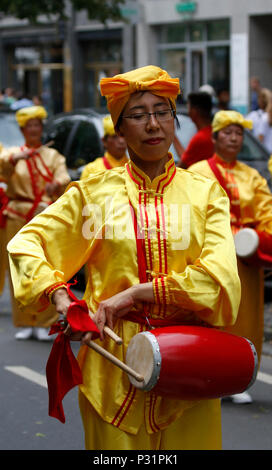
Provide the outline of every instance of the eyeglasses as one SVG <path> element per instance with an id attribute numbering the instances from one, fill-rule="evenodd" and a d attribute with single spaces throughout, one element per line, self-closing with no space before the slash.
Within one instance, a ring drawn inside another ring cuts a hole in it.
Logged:
<path id="1" fill-rule="evenodd" d="M 169 108 L 151 113 L 146 112 L 144 113 L 137 113 L 125 116 L 122 116 L 122 118 L 131 119 L 133 124 L 136 125 L 144 124 L 148 122 L 151 116 L 154 115 L 156 119 L 158 122 L 162 122 L 170 120 L 175 114 L 174 110 Z"/>

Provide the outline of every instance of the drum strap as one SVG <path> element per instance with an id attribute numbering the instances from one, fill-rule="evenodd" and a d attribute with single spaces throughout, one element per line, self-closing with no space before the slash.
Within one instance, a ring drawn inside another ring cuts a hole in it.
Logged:
<path id="1" fill-rule="evenodd" d="M 237 226 L 241 225 L 240 221 L 241 217 L 240 205 L 236 204 L 233 204 L 233 198 L 231 193 L 227 187 L 226 182 L 218 168 L 214 157 L 211 158 L 207 160 L 207 161 L 216 178 L 220 184 L 226 192 L 229 198 L 231 207 L 231 211 L 234 215 L 235 216 L 237 221 L 235 224 Z"/>
<path id="2" fill-rule="evenodd" d="M 106 169 L 112 169 L 112 167 L 109 162 L 107 158 L 106 157 L 105 155 L 103 158 L 103 162 Z"/>
<path id="3" fill-rule="evenodd" d="M 129 201 L 133 223 L 135 235 L 137 252 L 138 270 L 139 277 L 140 283 L 144 283 L 148 282 L 147 275 L 147 266 L 145 253 L 144 240 L 140 237 L 138 237 L 139 231 L 136 214 L 132 205 L 130 201 Z M 147 306 L 144 302 L 143 307 L 143 314 L 140 319 L 139 315 L 131 313 L 127 314 L 125 318 L 131 321 L 138 322 L 142 324 L 146 324 L 150 328 L 152 328 L 149 319 L 150 316 L 147 310 Z"/>

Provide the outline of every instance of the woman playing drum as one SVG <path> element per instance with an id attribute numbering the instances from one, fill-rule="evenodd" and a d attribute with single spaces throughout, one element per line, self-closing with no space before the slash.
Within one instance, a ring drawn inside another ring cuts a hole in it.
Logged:
<path id="1" fill-rule="evenodd" d="M 263 270 L 262 265 L 272 266 L 272 196 L 265 179 L 253 168 L 237 160 L 238 155 L 243 143 L 244 128 L 252 128 L 252 122 L 247 120 L 239 113 L 235 111 L 221 111 L 215 114 L 212 125 L 215 148 L 215 155 L 209 160 L 204 160 L 191 166 L 189 170 L 213 179 L 217 179 L 226 191 L 230 199 L 231 228 L 238 245 L 240 239 L 243 245 L 242 257 L 238 256 L 238 269 L 242 287 L 241 302 L 236 324 L 225 329 L 229 332 L 246 337 L 252 341 L 255 346 L 260 362 L 263 339 L 263 315 L 264 311 L 263 290 Z M 251 254 L 250 245 L 255 243 L 257 238 L 256 253 L 252 259 L 249 258 Z M 251 400 L 250 396 L 244 395 L 240 397 L 234 397 L 234 401 Z M 248 251 L 248 259 L 246 259 L 246 249 Z"/>
<path id="2" fill-rule="evenodd" d="M 41 106 L 30 106 L 19 110 L 15 114 L 17 122 L 24 137 L 25 142 L 23 146 L 13 146 L 2 150 L 0 158 L 0 180 L 3 179 L 7 184 L 6 194 L 8 198 L 8 202 L 3 211 L 6 221 L 5 227 L 2 228 L 2 237 L 5 248 L 10 239 L 28 222 L 38 213 L 58 198 L 64 191 L 71 179 L 68 173 L 64 156 L 54 149 L 42 144 L 43 122 L 47 116 L 45 108 Z M 10 290 L 11 295 L 13 326 L 22 328 L 15 335 L 16 339 L 22 340 L 32 338 L 40 340 L 48 340 L 48 329 L 54 320 L 53 311 L 40 312 L 38 316 L 35 311 L 26 309 L 23 313 L 14 299 L 11 286 Z M 5 268 L 5 264 L 1 261 L 0 271 Z"/>
<path id="3" fill-rule="evenodd" d="M 125 137 L 131 160 L 123 167 L 101 172 L 79 182 L 73 182 L 63 196 L 25 227 L 9 244 L 10 260 L 16 297 L 22 305 L 39 305 L 48 295 L 59 313 L 65 315 L 72 301 L 66 288 L 66 282 L 87 262 L 89 278 L 84 296 L 100 332 L 104 348 L 123 361 L 130 341 L 136 334 L 153 326 L 164 326 L 176 324 L 203 325 L 220 328 L 235 323 L 240 299 L 240 283 L 237 271 L 235 250 L 230 227 L 228 198 L 218 183 L 181 169 L 176 169 L 172 155 L 167 152 L 174 138 L 175 100 L 179 92 L 179 80 L 172 78 L 163 70 L 152 65 L 101 80 L 101 92 L 105 96 L 117 133 Z M 142 392 L 131 385 L 127 375 L 84 344 L 80 349 L 78 360 L 83 374 L 83 383 L 80 387 L 79 400 L 85 432 L 85 444 L 87 449 L 121 450 L 128 449 L 221 449 L 220 400 L 190 401 L 160 397 L 150 392 Z M 123 338 L 123 345 L 119 346 L 102 333 L 105 324 Z M 91 333 L 76 335 L 72 332 L 71 339 L 80 339 L 85 344 L 90 340 Z"/>

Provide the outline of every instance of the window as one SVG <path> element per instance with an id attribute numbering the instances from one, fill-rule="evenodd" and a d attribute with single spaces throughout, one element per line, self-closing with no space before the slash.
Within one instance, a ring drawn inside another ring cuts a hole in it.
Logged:
<path id="1" fill-rule="evenodd" d="M 215 47 L 208 47 L 207 68 L 207 83 L 214 87 L 215 90 L 225 89 L 229 90 L 230 70 L 230 59 L 229 54 L 230 54 L 228 46 L 217 46 Z"/>
<path id="2" fill-rule="evenodd" d="M 224 40 L 228 40 L 230 37 L 230 29 L 229 20 L 227 19 L 221 19 L 223 20 L 212 21 L 207 23 L 207 37 L 208 41 Z"/>

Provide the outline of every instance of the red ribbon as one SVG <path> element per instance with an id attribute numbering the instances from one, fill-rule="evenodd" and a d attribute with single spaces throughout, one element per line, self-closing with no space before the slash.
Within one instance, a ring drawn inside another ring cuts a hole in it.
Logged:
<path id="1" fill-rule="evenodd" d="M 61 320 L 51 327 L 49 335 L 59 333 L 54 342 L 46 366 L 46 375 L 48 387 L 49 401 L 49 416 L 57 418 L 64 423 L 65 418 L 62 401 L 66 394 L 74 387 L 83 383 L 82 374 L 78 362 L 73 353 L 70 344 L 69 336 L 64 334 L 65 327 Z M 90 317 L 87 304 L 84 300 L 79 300 L 73 295 L 68 287 L 68 293 L 74 301 L 70 305 L 67 314 L 67 320 L 73 332 L 94 332 L 93 339 L 99 337 L 99 331 L 96 325 Z"/>
<path id="2" fill-rule="evenodd" d="M 3 188 L 0 188 L 0 228 L 4 228 L 6 224 L 6 215 L 4 215 L 4 211 L 6 208 L 8 204 L 9 200 Z"/>

